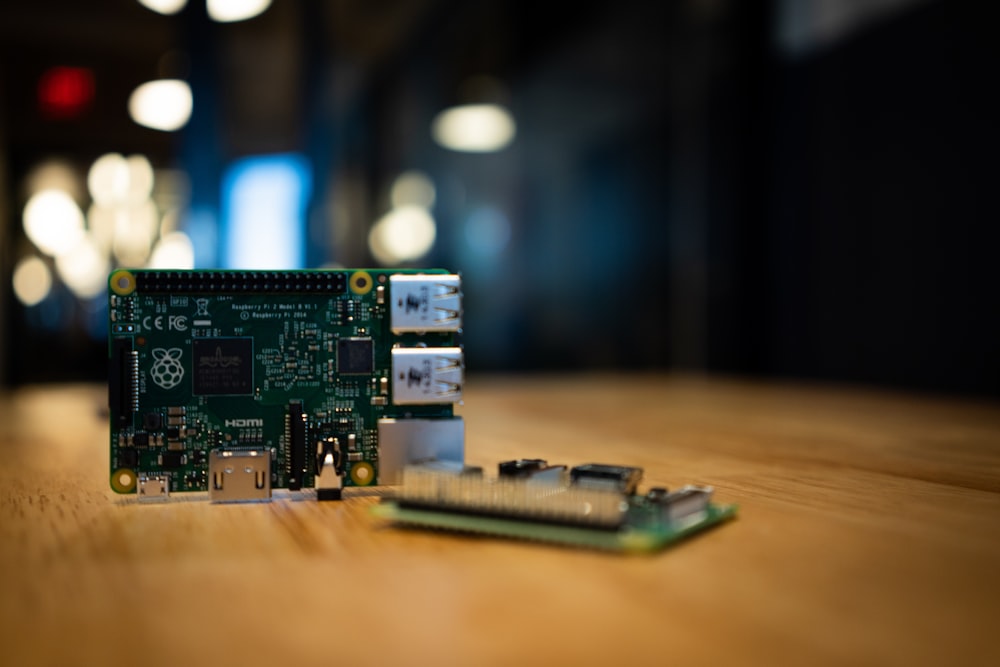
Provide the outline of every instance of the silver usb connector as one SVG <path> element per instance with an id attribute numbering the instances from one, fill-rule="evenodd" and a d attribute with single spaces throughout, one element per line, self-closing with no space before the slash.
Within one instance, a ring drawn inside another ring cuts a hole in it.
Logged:
<path id="1" fill-rule="evenodd" d="M 396 405 L 413 404 L 443 404 L 459 402 L 462 398 L 464 379 L 464 357 L 462 349 L 458 347 L 421 347 L 419 348 L 394 348 L 391 353 L 392 359 L 393 388 L 392 401 Z"/>
<path id="2" fill-rule="evenodd" d="M 462 325 L 462 304 L 461 277 L 455 274 L 420 274 L 414 275 L 396 274 L 389 277 L 390 320 L 393 333 L 420 332 L 449 332 L 458 331 Z"/>

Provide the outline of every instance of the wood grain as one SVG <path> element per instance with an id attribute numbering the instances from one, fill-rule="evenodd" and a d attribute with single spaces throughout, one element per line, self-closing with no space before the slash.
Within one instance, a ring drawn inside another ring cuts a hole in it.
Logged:
<path id="1" fill-rule="evenodd" d="M 28 388 L 0 397 L 0 663 L 7 665 L 356 664 L 454 665 L 680 663 L 707 664 L 999 664 L 1000 646 L 993 633 L 1000 615 L 1000 405 L 866 390 L 669 376 L 584 375 L 556 377 L 471 378 L 465 406 L 469 462 L 493 467 L 497 460 L 525 456 L 575 464 L 593 460 L 644 466 L 646 484 L 712 483 L 720 501 L 741 504 L 738 520 L 653 557 L 626 557 L 536 545 L 387 528 L 366 512 L 379 495 L 374 489 L 335 504 L 281 494 L 271 504 L 218 506 L 184 496 L 160 505 L 138 505 L 112 493 L 107 484 L 107 428 L 102 414 L 103 388 L 86 386 Z"/>

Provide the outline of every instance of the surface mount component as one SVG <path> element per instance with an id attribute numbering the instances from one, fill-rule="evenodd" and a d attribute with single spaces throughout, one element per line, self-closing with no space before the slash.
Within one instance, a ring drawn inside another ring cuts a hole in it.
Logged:
<path id="1" fill-rule="evenodd" d="M 467 468 L 449 469 L 440 465 L 407 465 L 403 471 L 403 483 L 390 498 L 373 507 L 373 513 L 402 525 L 475 533 L 626 552 L 648 552 L 658 550 L 685 537 L 736 516 L 737 506 L 711 503 L 713 491 L 710 487 L 686 486 L 672 493 L 658 486 L 641 495 L 636 486 L 642 474 L 642 468 L 589 464 L 573 468 L 570 475 L 536 474 L 540 471 L 564 470 L 564 466 L 550 466 L 540 458 L 500 463 L 498 477 L 488 477 Z"/>
<path id="2" fill-rule="evenodd" d="M 579 486 L 591 488 L 610 489 L 629 495 L 634 494 L 642 477 L 643 472 L 641 468 L 601 464 L 586 464 L 572 467 L 570 476 L 573 483 Z"/>
<path id="3" fill-rule="evenodd" d="M 464 356 L 459 341 L 462 319 L 461 278 L 441 270 L 341 270 L 325 271 L 188 271 L 116 270 L 109 278 L 109 375 L 111 487 L 117 492 L 155 499 L 186 491 L 207 491 L 212 501 L 267 500 L 275 489 L 317 489 L 318 498 L 339 497 L 341 488 L 382 484 L 399 479 L 406 463 L 434 458 L 463 462 L 465 433 L 452 405 L 461 400 L 464 381 Z"/>

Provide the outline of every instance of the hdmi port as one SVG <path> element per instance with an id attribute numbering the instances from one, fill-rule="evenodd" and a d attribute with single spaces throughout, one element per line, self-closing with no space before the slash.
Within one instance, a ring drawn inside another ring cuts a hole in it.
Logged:
<path id="1" fill-rule="evenodd" d="M 212 502 L 237 502 L 269 500 L 271 496 L 271 461 L 270 452 L 266 450 L 212 450 L 209 456 L 209 497 Z"/>

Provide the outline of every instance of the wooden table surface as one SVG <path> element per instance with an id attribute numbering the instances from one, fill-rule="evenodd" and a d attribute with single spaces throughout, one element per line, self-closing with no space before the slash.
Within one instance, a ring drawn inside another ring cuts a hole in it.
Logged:
<path id="1" fill-rule="evenodd" d="M 645 467 L 645 485 L 712 484 L 718 501 L 739 503 L 740 518 L 655 556 L 622 556 L 530 544 L 387 528 L 366 511 L 378 499 L 374 489 L 337 504 L 283 494 L 269 504 L 217 506 L 180 496 L 165 504 L 138 505 L 112 493 L 107 484 L 107 425 L 99 413 L 105 390 L 90 386 L 26 388 L 0 398 L 0 665 L 374 664 L 447 665 L 601 664 L 1000 664 L 1000 403 L 933 398 L 860 389 L 664 376 L 584 376 L 471 378 L 465 404 L 468 462 L 493 467 L 501 458 L 534 457 L 573 464 L 594 460 Z"/>

